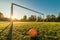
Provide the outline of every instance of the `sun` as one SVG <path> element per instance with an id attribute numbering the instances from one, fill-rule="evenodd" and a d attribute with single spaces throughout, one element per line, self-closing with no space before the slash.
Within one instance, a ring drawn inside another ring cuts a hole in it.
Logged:
<path id="1" fill-rule="evenodd" d="M 15 16 L 11 16 L 11 19 L 14 20 L 20 20 L 20 18 Z M 21 16 L 21 18 L 22 18 L 22 17 Z"/>
<path id="2" fill-rule="evenodd" d="M 12 16 L 12 20 L 16 19 L 14 18 L 16 17 Z"/>

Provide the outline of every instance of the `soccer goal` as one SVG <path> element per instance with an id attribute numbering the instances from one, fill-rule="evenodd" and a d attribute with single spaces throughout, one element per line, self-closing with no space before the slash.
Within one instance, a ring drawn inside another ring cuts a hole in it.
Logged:
<path id="1" fill-rule="evenodd" d="M 17 4 L 16 3 L 12 3 L 11 6 L 11 14 L 10 18 L 14 17 L 13 18 L 15 17 L 17 19 L 21 21 L 25 20 L 24 21 L 26 20 L 27 21 L 42 21 L 40 20 L 43 19 L 44 19 L 44 14 L 42 13 L 31 9 Z M 42 20 L 43 22 L 45 20 Z"/>

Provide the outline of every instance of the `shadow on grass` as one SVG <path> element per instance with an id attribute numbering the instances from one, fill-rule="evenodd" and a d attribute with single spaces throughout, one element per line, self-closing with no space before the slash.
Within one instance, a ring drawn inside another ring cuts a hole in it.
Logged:
<path id="1" fill-rule="evenodd" d="M 0 33 L 0 40 L 2 35 L 1 34 L 10 26 L 10 24 L 4 28 Z"/>
<path id="2" fill-rule="evenodd" d="M 31 39 L 29 40 L 39 40 L 39 37 L 31 37 Z"/>
<path id="3" fill-rule="evenodd" d="M 12 40 L 12 35 L 13 23 L 11 23 L 10 29 L 8 35 L 7 34 L 7 39 L 5 40 Z"/>
<path id="4" fill-rule="evenodd" d="M 0 33 L 0 34 L 4 32 L 3 31 L 7 29 L 8 28 L 10 24 L 4 28 Z"/>

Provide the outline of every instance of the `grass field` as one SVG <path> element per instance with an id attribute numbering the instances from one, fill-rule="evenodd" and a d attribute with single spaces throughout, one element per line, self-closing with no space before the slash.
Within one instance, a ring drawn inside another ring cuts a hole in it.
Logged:
<path id="1" fill-rule="evenodd" d="M 60 40 L 60 22 L 15 22 L 13 23 L 12 34 L 12 40 L 30 40 L 31 37 L 30 37 L 28 33 L 31 28 L 33 28 L 37 30 L 38 34 L 38 36 L 36 36 L 40 39 L 38 40 Z M 4 29 L 8 24 L 9 26 L 9 22 L 0 22 L 0 40 L 4 40 L 9 36 L 7 36 L 9 32 L 10 28 L 10 26 L 5 29 Z M 3 29 L 3 33 L 2 31 Z"/>

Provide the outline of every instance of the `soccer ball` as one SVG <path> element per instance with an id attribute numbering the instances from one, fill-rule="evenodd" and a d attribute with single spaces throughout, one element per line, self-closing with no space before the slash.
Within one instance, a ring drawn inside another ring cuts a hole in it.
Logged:
<path id="1" fill-rule="evenodd" d="M 37 31 L 34 29 L 30 29 L 29 31 L 29 35 L 32 37 L 36 37 L 37 35 Z"/>

